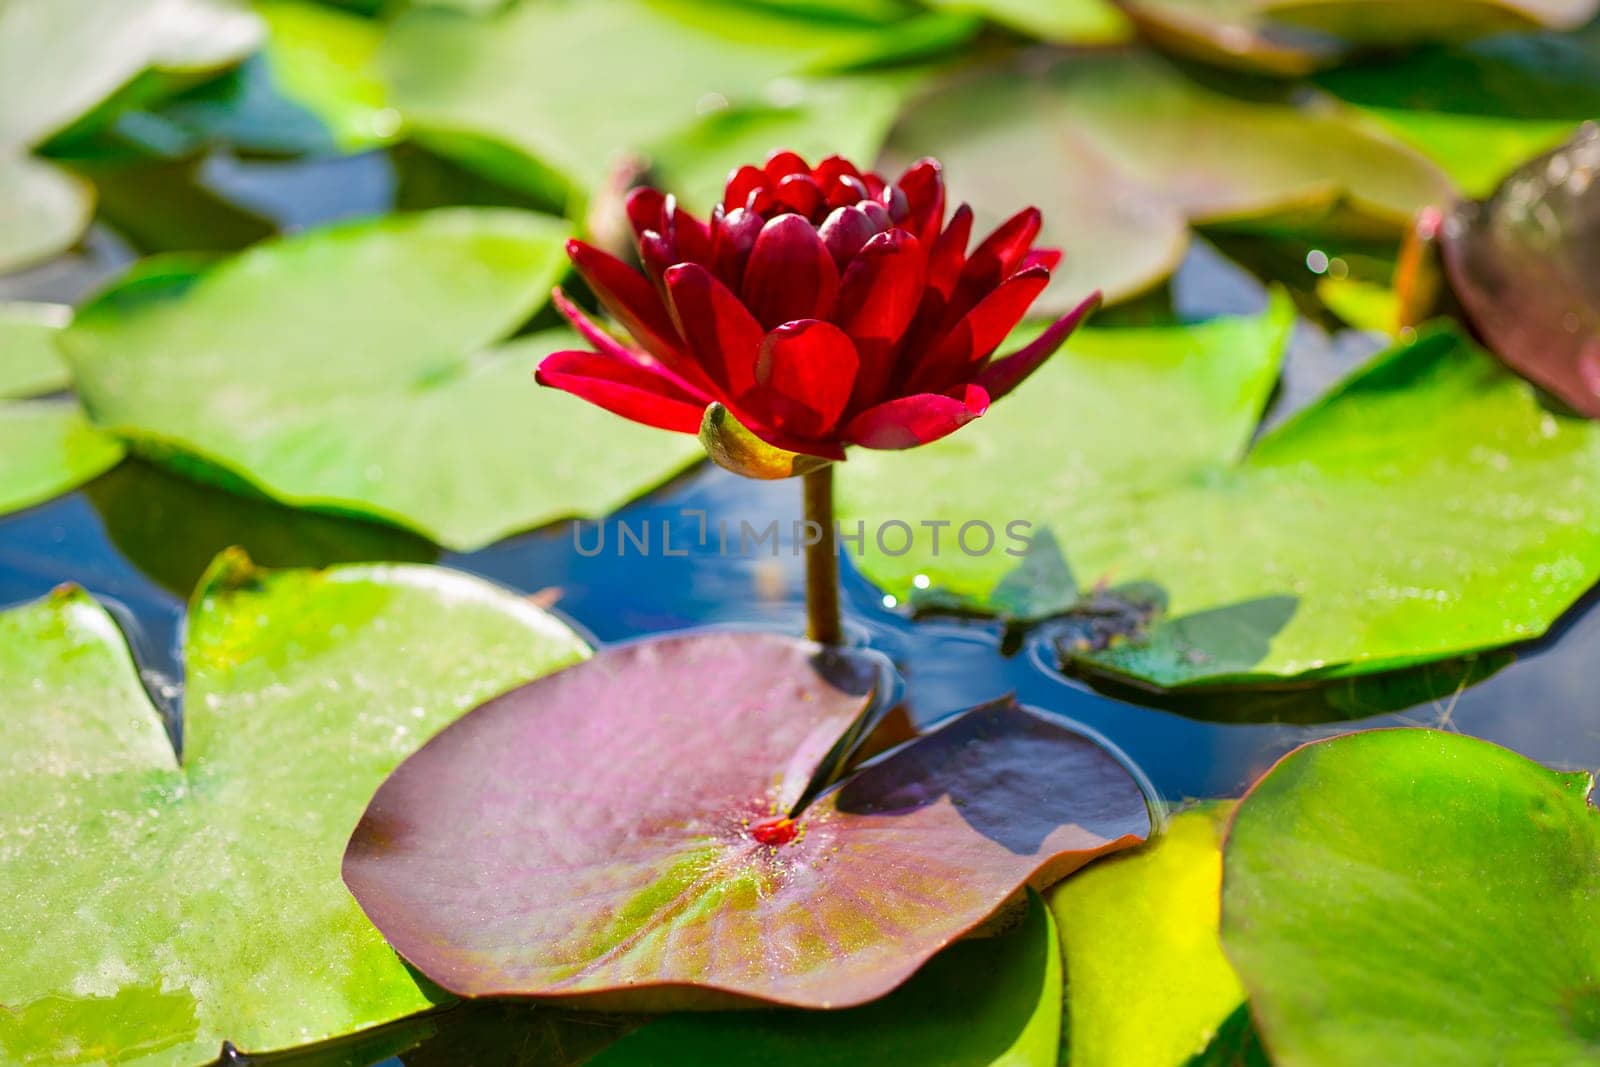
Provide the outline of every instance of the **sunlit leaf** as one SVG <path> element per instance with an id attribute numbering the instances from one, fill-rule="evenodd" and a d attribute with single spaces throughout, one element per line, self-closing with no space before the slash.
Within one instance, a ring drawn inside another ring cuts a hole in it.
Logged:
<path id="1" fill-rule="evenodd" d="M 827 1014 L 793 1011 L 674 1015 L 645 1025 L 589 1062 L 595 1067 L 696 1067 L 709 1063 L 760 1063 L 778 1067 L 846 1067 L 866 1063 L 912 1063 L 950 1067 L 1056 1067 L 1061 1023 L 1061 958 L 1050 910 L 1032 893 L 1025 919 L 996 936 L 961 941 L 942 952 L 900 989 L 872 1004 Z"/>
<path id="2" fill-rule="evenodd" d="M 1565 141 L 1582 121 L 1600 119 L 1600 39 L 1570 35 L 1541 34 L 1500 36 L 1454 48 L 1433 47 L 1402 57 L 1343 67 L 1320 74 L 1317 83 L 1364 112 L 1390 134 L 1415 148 L 1443 168 L 1464 195 L 1486 198 L 1513 169 Z"/>
<path id="3" fill-rule="evenodd" d="M 1053 890 L 1048 898 L 1060 931 L 1067 972 L 1068 1060 L 1074 1067 L 1184 1067 L 1210 1045 L 1227 1019 L 1243 1004 L 1244 994 L 1218 939 L 1221 873 L 1221 836 L 1232 805 L 1215 804 L 1180 812 L 1145 846 L 1098 864 Z"/>
<path id="4" fill-rule="evenodd" d="M 515 7 L 492 19 L 474 19 L 438 10 L 418 9 L 404 15 L 392 29 L 384 53 L 397 105 L 422 141 L 508 183 L 576 208 L 621 162 L 671 152 L 679 137 L 689 133 L 709 155 L 703 164 L 679 153 L 673 176 L 698 191 L 724 177 L 733 148 L 709 145 L 710 135 L 730 129 L 741 154 L 748 155 L 752 136 L 761 144 L 757 156 L 795 140 L 797 131 L 820 147 L 841 118 L 861 121 L 835 107 L 796 114 L 776 129 L 749 129 L 772 120 L 771 110 L 804 107 L 810 91 L 802 76 L 844 69 L 900 55 L 942 51 L 968 37 L 976 23 L 964 17 L 932 14 L 887 26 L 819 18 L 750 5 L 690 3 L 685 0 L 559 0 Z M 704 117 L 730 107 L 737 113 L 708 129 Z M 755 110 L 753 119 L 736 115 L 746 106 Z"/>
<path id="5" fill-rule="evenodd" d="M 1459 735 L 1425 730 L 1389 730 L 1354 734 L 1307 746 L 1286 757 L 1241 801 L 1225 845 L 1222 942 L 1251 996 L 1252 1012 L 1273 1063 L 1293 1065 L 1376 1063 L 1511 1063 L 1574 1065 L 1593 1063 L 1600 1034 L 1600 936 L 1593 888 L 1600 863 L 1600 817 L 1587 799 L 1594 782 L 1589 774 L 1557 774 L 1499 747 Z"/>
<path id="6" fill-rule="evenodd" d="M 148 70 L 180 76 L 203 73 L 231 64 L 250 52 L 261 39 L 262 25 L 247 9 L 228 0 L 9 0 L 0 10 L 0 150 L 32 147 L 67 127 Z"/>
<path id="7" fill-rule="evenodd" d="M 1445 223 L 1440 238 L 1451 286 L 1477 330 L 1506 363 L 1585 415 L 1600 419 L 1600 128 L 1589 124 L 1570 143 L 1521 167 L 1487 202 L 1463 204 Z"/>
<path id="8" fill-rule="evenodd" d="M 0 146 L 0 274 L 53 257 L 74 245 L 92 220 L 95 190 L 88 184 L 52 164 L 34 158 L 19 151 L 12 153 Z"/>
<path id="9" fill-rule="evenodd" d="M 268 31 L 261 50 L 234 71 L 171 98 L 163 98 L 147 110 L 119 117 L 114 129 L 116 138 L 162 158 L 201 152 L 222 142 L 237 150 L 257 153 L 332 155 L 357 152 L 388 144 L 401 133 L 400 113 L 389 105 L 387 85 L 378 72 L 377 57 L 384 32 L 383 23 L 309 0 L 258 0 L 256 8 Z M 82 146 L 72 146 L 74 155 L 86 154 Z"/>
<path id="10" fill-rule="evenodd" d="M 1014 204 L 1038 204 L 1045 218 L 1044 240 L 1066 252 L 1046 301 L 1063 307 L 1098 287 L 1112 299 L 1129 296 L 1161 280 L 1181 259 L 1187 240 L 1185 221 L 1239 225 L 1257 217 L 1319 217 L 1342 207 L 1367 226 L 1396 234 L 1419 207 L 1449 199 L 1449 185 L 1425 160 L 1393 142 L 1372 136 L 1332 109 L 1238 99 L 1200 86 L 1161 60 L 1134 52 L 1075 55 L 1041 65 L 1034 62 L 952 86 L 915 109 L 891 140 L 890 153 L 898 161 L 931 154 L 944 161 L 954 197 L 971 201 L 982 223 L 1000 221 L 994 213 Z"/>
<path id="11" fill-rule="evenodd" d="M 70 384 L 70 375 L 55 346 L 56 333 L 71 319 L 71 309 L 61 305 L 37 303 L 0 303 L 0 400 L 36 396 L 65 389 Z"/>
<path id="12" fill-rule="evenodd" d="M 88 226 L 95 202 L 92 188 L 58 168 L 27 156 L 28 150 L 66 128 L 148 70 L 179 76 L 211 70 L 235 62 L 252 48 L 260 36 L 260 23 L 246 10 L 223 0 L 9 0 L 0 7 L 0 273 L 47 259 L 73 246 Z"/>
<path id="13" fill-rule="evenodd" d="M 1010 701 L 981 707 L 881 758 L 805 803 L 862 732 L 882 685 L 872 661 L 773 634 L 711 633 L 626 645 L 481 707 L 409 759 L 379 790 L 351 841 L 343 869 L 350 889 L 396 950 L 442 987 L 462 994 L 584 997 L 611 1007 L 726 1007 L 744 1000 L 813 1008 L 849 1008 L 891 992 L 949 942 L 972 930 L 1024 884 L 1047 885 L 1101 854 L 1137 843 L 1149 829 L 1145 798 L 1122 764 L 1092 741 Z"/>
<path id="14" fill-rule="evenodd" d="M 549 351 L 578 344 L 566 331 L 547 331 L 497 345 L 547 299 L 550 286 L 565 269 L 561 223 L 515 210 L 456 209 L 345 224 L 258 246 L 207 271 L 155 260 L 85 309 L 62 340 L 95 422 L 158 457 L 191 455 L 285 503 L 351 512 L 403 525 L 451 547 L 476 547 L 506 534 L 567 516 L 606 513 L 688 465 L 701 454 L 693 439 L 635 426 L 533 383 L 532 370 Z"/>
<path id="15" fill-rule="evenodd" d="M 70 490 L 114 466 L 124 456 L 121 444 L 90 426 L 76 403 L 70 400 L 37 400 L 33 401 L 0 401 L 0 515 L 40 503 Z"/>
<path id="16" fill-rule="evenodd" d="M 1004 26 L 1048 41 L 1073 44 L 1109 44 L 1125 42 L 1133 36 L 1133 26 L 1111 0 L 931 0 L 930 6 L 949 11 L 978 13 Z"/>
<path id="17" fill-rule="evenodd" d="M 223 557 L 197 595 L 186 635 L 183 758 L 179 763 L 111 617 L 81 593 L 67 593 L 0 615 L 0 677 L 9 705 L 0 722 L 0 794 L 7 816 L 0 829 L 8 860 L 0 869 L 0 1000 L 0 1047 L 5 1059 L 38 1062 L 146 1056 L 139 1062 L 193 1064 L 214 1056 L 223 1039 L 260 1051 L 310 1042 L 394 1019 L 429 1006 L 432 1000 L 361 915 L 339 881 L 339 854 L 370 793 L 395 764 L 469 705 L 588 654 L 581 641 L 557 621 L 516 597 L 450 571 L 404 566 L 265 573 L 234 555 Z"/>
<path id="18" fill-rule="evenodd" d="M 115 465 L 123 457 L 122 445 L 90 427 L 75 401 L 68 399 L 27 400 L 66 387 L 69 375 L 55 348 L 55 337 L 70 318 L 70 309 L 52 304 L 0 304 L 0 515 L 36 504 L 72 489 Z"/>
<path id="19" fill-rule="evenodd" d="M 839 470 L 841 522 L 866 524 L 860 569 L 894 597 L 1027 616 L 1063 613 L 1056 646 L 1077 665 L 1162 685 L 1379 670 L 1528 639 L 1544 632 L 1600 575 L 1600 427 L 1543 407 L 1534 391 L 1458 334 L 1437 331 L 1383 353 L 1310 408 L 1251 443 L 1255 421 L 1273 386 L 1290 317 L 1282 302 L 1262 319 L 1222 320 L 1196 327 L 1087 331 L 983 418 L 945 441 L 897 456 L 857 453 Z M 939 551 L 923 528 L 907 552 L 892 529 L 881 547 L 875 533 L 889 520 L 950 523 Z M 1006 594 L 1027 565 L 1029 597 L 1018 607 Z M 951 545 L 967 523 L 981 524 Z"/>

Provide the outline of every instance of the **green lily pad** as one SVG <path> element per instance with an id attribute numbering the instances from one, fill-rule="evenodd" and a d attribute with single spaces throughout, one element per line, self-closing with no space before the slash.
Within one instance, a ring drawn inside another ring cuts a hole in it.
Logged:
<path id="1" fill-rule="evenodd" d="M 520 5 L 488 20 L 423 7 L 404 14 L 391 29 L 382 54 L 397 104 L 417 139 L 512 186 L 569 206 L 571 214 L 629 157 L 653 157 L 687 133 L 705 142 L 704 116 L 727 109 L 755 108 L 756 119 L 723 119 L 735 126 L 805 103 L 805 75 L 829 73 L 897 56 L 948 49 L 970 37 L 975 19 L 934 13 L 883 25 L 798 15 L 769 8 L 672 0 L 557 0 Z M 827 106 L 782 128 L 786 142 L 827 144 L 842 111 Z M 729 149 L 720 149 L 690 177 L 686 185 L 697 190 L 725 177 Z M 763 140 L 757 158 L 776 146 Z M 677 159 L 679 179 L 688 159 Z"/>
<path id="2" fill-rule="evenodd" d="M 0 150 L 33 147 L 79 120 L 147 71 L 177 77 L 197 75 L 227 66 L 251 52 L 261 40 L 262 24 L 248 9 L 226 0 L 9 0 L 0 11 Z"/>
<path id="3" fill-rule="evenodd" d="M 41 503 L 92 479 L 115 465 L 123 456 L 122 445 L 91 427 L 75 401 L 64 399 L 30 400 L 26 398 L 61 390 L 69 383 L 69 376 L 55 348 L 55 337 L 70 318 L 70 309 L 52 304 L 0 304 L 0 515 Z"/>
<path id="4" fill-rule="evenodd" d="M 0 680 L 10 703 L 0 722 L 0 798 L 8 815 L 1 833 L 0 899 L 0 1059 L 31 1062 L 85 1062 L 107 1058 L 153 1064 L 192 1064 L 214 1056 L 224 1038 L 248 1051 L 280 1049 L 362 1029 L 427 1008 L 439 994 L 422 987 L 365 920 L 338 879 L 342 847 L 374 787 L 401 759 L 474 702 L 588 655 L 584 644 L 561 623 L 516 597 L 454 572 L 414 566 L 349 567 L 323 572 L 261 572 L 237 555 L 221 559 L 197 594 L 187 629 L 184 755 L 179 763 L 118 631 L 107 613 L 81 592 L 64 592 L 0 615 Z"/>
<path id="5" fill-rule="evenodd" d="M 1446 172 L 1463 195 L 1484 198 L 1517 166 L 1565 141 L 1579 123 L 1600 118 L 1600 41 L 1572 35 L 1539 34 L 1496 37 L 1457 47 L 1431 47 L 1398 59 L 1344 67 L 1318 75 L 1318 84 L 1360 110 L 1392 136 L 1427 156 Z"/>
<path id="6" fill-rule="evenodd" d="M 88 226 L 95 206 L 92 186 L 26 153 L 81 118 L 148 70 L 179 76 L 215 69 L 244 57 L 260 38 L 260 25 L 253 15 L 222 0 L 9 0 L 0 10 L 0 273 L 50 258 L 73 246 Z"/>
<path id="7" fill-rule="evenodd" d="M 124 455 L 123 445 L 92 427 L 74 400 L 53 400 L 0 401 L 0 515 L 41 503 L 73 489 L 115 466 Z"/>
<path id="8" fill-rule="evenodd" d="M 1541 29 L 1573 30 L 1600 13 L 1598 0 L 1118 0 L 1148 38 L 1170 51 L 1203 61 L 1281 75 L 1300 75 L 1334 65 L 1356 48 L 1393 49 L 1429 42 L 1456 42 Z"/>
<path id="9" fill-rule="evenodd" d="M 1112 300 L 1133 295 L 1163 279 L 1182 257 L 1187 241 L 1186 221 L 1244 226 L 1253 218 L 1321 217 L 1341 208 L 1363 227 L 1397 235 L 1418 208 L 1450 197 L 1445 177 L 1409 149 L 1365 131 L 1335 110 L 1236 98 L 1202 87 L 1159 59 L 1133 51 L 1074 55 L 1044 64 L 1029 63 L 958 83 L 921 103 L 894 134 L 888 151 L 896 162 L 931 154 L 944 161 L 954 200 L 970 200 L 984 224 L 984 211 L 1018 203 L 1038 204 L 1044 216 L 1043 243 L 1064 249 L 1065 257 L 1044 300 L 1051 306 L 1067 306 L 1098 287 Z"/>
<path id="10" fill-rule="evenodd" d="M 860 570 L 895 597 L 1025 618 L 1066 613 L 1059 626 L 1079 629 L 1080 641 L 1062 643 L 1077 665 L 1162 686 L 1377 671 L 1537 637 L 1600 577 L 1600 426 L 1542 408 L 1535 391 L 1461 336 L 1443 329 L 1381 354 L 1313 406 L 1250 444 L 1255 421 L 1273 387 L 1292 314 L 1282 297 L 1266 315 L 1195 326 L 1081 332 L 1022 389 L 960 435 L 896 457 L 856 453 L 839 472 L 841 523 L 866 525 Z M 924 527 L 901 555 L 906 538 L 890 528 L 881 546 L 876 535 L 889 522 L 949 522 L 939 551 Z M 995 532 L 992 546 L 977 526 L 962 543 L 951 543 L 964 524 L 977 522 Z"/>
<path id="11" fill-rule="evenodd" d="M 1218 930 L 1222 872 L 1221 838 L 1232 805 L 1224 803 L 1192 808 L 1175 815 L 1149 843 L 1136 850 L 1109 858 L 1052 890 L 1048 898 L 1059 927 L 1067 974 L 1067 1027 L 1072 1067 L 1183 1067 L 1210 1047 L 1227 1021 L 1244 1003 L 1244 991 L 1222 951 Z"/>
<path id="12" fill-rule="evenodd" d="M 1326 308 L 1346 324 L 1356 329 L 1393 335 L 1399 333 L 1401 312 L 1399 295 L 1387 285 L 1350 278 L 1323 278 L 1316 283 L 1316 295 Z"/>
<path id="13" fill-rule="evenodd" d="M 74 246 L 92 219 L 95 197 L 93 187 L 56 166 L 20 152 L 9 152 L 0 146 L 0 273 L 15 270 L 50 258 Z"/>
<path id="14" fill-rule="evenodd" d="M 309 109 L 324 122 L 335 145 L 345 151 L 360 151 L 391 142 L 400 132 L 400 114 L 389 105 L 387 85 L 376 66 L 383 35 L 382 26 L 372 21 L 343 14 L 307 0 L 267 0 L 256 5 L 269 30 L 263 55 L 276 87 L 287 98 Z"/>
<path id="15" fill-rule="evenodd" d="M 66 389 L 70 384 L 70 375 L 55 346 L 56 335 L 71 319 L 71 309 L 62 305 L 38 303 L 0 303 L 0 400 L 36 396 Z"/>
<path id="16" fill-rule="evenodd" d="M 978 13 L 1003 26 L 1052 42 L 1078 45 L 1123 43 L 1133 38 L 1133 25 L 1111 0 L 931 0 L 930 6 L 946 11 Z"/>
<path id="17" fill-rule="evenodd" d="M 588 1062 L 594 1067 L 697 1067 L 710 1063 L 760 1063 L 780 1067 L 847 1067 L 867 1063 L 911 1063 L 952 1067 L 1056 1067 L 1061 1023 L 1061 958 L 1050 910 L 1030 891 L 1026 917 L 997 936 L 961 941 L 940 953 L 902 988 L 872 1004 L 837 1012 L 754 1012 L 672 1015 L 645 1025 Z"/>
<path id="18" fill-rule="evenodd" d="M 162 98 L 148 109 L 119 115 L 112 131 L 112 155 L 126 155 L 131 146 L 139 156 L 198 156 L 220 142 L 244 152 L 289 155 L 328 155 L 354 153 L 393 143 L 402 133 L 401 116 L 389 103 L 387 86 L 378 69 L 377 57 L 384 34 L 384 23 L 309 0 L 258 0 L 254 7 L 268 30 L 261 50 L 232 72 L 174 96 Z M 105 144 L 56 148 L 54 154 L 70 154 L 74 159 L 106 153 Z"/>
<path id="19" fill-rule="evenodd" d="M 1592 775 L 1555 773 L 1507 750 L 1461 735 L 1421 730 L 1390 730 L 1353 734 L 1306 746 L 1285 757 L 1240 803 L 1225 846 L 1221 938 L 1249 993 L 1257 1027 L 1274 1063 L 1293 1066 L 1367 1063 L 1538 1064 L 1552 1066 L 1592 1064 L 1600 1054 L 1600 931 L 1594 887 L 1600 874 L 1600 817 L 1589 802 Z"/>
<path id="20" fill-rule="evenodd" d="M 700 458 L 695 440 L 627 423 L 564 395 L 535 387 L 531 373 L 544 354 L 580 343 L 564 330 L 545 331 L 497 345 L 543 303 L 565 267 L 563 224 L 546 217 L 510 210 L 452 209 L 341 225 L 263 244 L 207 270 L 157 259 L 83 309 L 62 340 L 86 406 L 96 423 L 158 458 L 201 459 L 214 480 L 218 471 L 286 504 L 360 514 L 400 525 L 453 548 L 476 548 L 504 535 L 567 516 L 606 513 Z"/>

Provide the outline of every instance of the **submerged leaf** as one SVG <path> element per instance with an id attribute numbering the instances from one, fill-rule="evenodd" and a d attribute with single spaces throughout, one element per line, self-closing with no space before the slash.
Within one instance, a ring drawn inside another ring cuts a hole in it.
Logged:
<path id="1" fill-rule="evenodd" d="M 186 633 L 185 736 L 180 764 L 112 619 L 82 592 L 65 593 L 0 614 L 0 678 L 9 706 L 0 723 L 0 843 L 0 1005 L 0 1059 L 21 1063 L 135 1059 L 149 1064 L 192 1064 L 212 1057 L 225 1038 L 249 1052 L 278 1049 L 346 1033 L 428 1008 L 437 995 L 419 985 L 362 916 L 338 879 L 340 850 L 375 785 L 425 738 L 475 702 L 588 654 L 582 642 L 562 624 L 515 596 L 450 571 L 407 566 L 262 573 L 235 555 L 222 558 L 198 593 Z"/>
<path id="2" fill-rule="evenodd" d="M 1451 285 L 1477 330 L 1508 365 L 1590 418 L 1600 418 L 1600 127 L 1590 124 L 1568 144 L 1521 167 L 1486 202 L 1463 204 L 1445 222 L 1439 238 Z"/>
<path id="3" fill-rule="evenodd" d="M 658 639 L 607 651 L 589 663 L 516 691 L 475 711 L 407 761 L 380 789 L 352 839 L 343 870 L 352 891 L 395 948 L 434 981 L 459 994 L 584 998 L 606 1006 L 701 1007 L 755 1001 L 810 1008 L 852 1007 L 892 991 L 942 948 L 979 924 L 1024 884 L 1046 885 L 1101 854 L 1137 843 L 1149 829 L 1145 797 L 1126 769 L 1096 743 L 1009 701 L 980 708 L 880 758 L 805 803 L 860 733 L 880 680 L 870 662 L 794 639 L 760 634 L 713 633 Z"/>
<path id="4" fill-rule="evenodd" d="M 1075 665 L 1163 686 L 1375 671 L 1526 640 L 1542 633 L 1600 577 L 1600 427 L 1544 408 L 1534 391 L 1454 332 L 1438 331 L 1379 355 L 1309 409 L 1250 443 L 1258 415 L 1273 388 L 1291 314 L 1282 300 L 1267 316 L 1187 327 L 1089 330 L 1074 337 L 1027 385 L 958 437 L 888 461 L 863 453 L 838 468 L 841 522 L 866 524 L 859 568 L 887 592 L 914 605 L 924 589 L 974 610 L 1005 612 L 1005 579 L 1025 561 L 1005 535 L 1035 537 L 1049 530 L 1078 586 L 1149 599 L 1152 586 L 1163 609 L 1145 630 L 1065 649 Z M 899 556 L 883 551 L 872 532 L 889 521 L 986 525 L 998 535 L 989 552 L 936 551 L 923 534 Z M 1049 603 L 1041 589 L 1029 602 Z"/>
<path id="5" fill-rule="evenodd" d="M 1594 887 L 1600 866 L 1600 817 L 1589 802 L 1590 774 L 1557 774 L 1504 749 L 1454 733 L 1385 729 L 1309 744 L 1286 757 L 1241 801 L 1225 845 L 1222 940 L 1248 991 L 1260 1034 L 1274 1064 L 1416 1063 L 1581 1065 L 1594 1063 L 1600 1040 L 1600 931 Z"/>
<path id="6" fill-rule="evenodd" d="M 626 424 L 533 382 L 533 370 L 544 354 L 579 343 L 564 330 L 547 331 L 497 345 L 547 299 L 550 286 L 564 268 L 563 225 L 547 217 L 509 210 L 450 209 L 336 226 L 263 244 L 203 272 L 156 259 L 82 310 L 62 341 L 95 422 L 161 459 L 175 451 L 194 456 L 286 504 L 358 513 L 407 527 L 453 548 L 475 548 L 504 535 L 570 515 L 606 513 L 687 466 L 701 453 L 693 439 Z"/>

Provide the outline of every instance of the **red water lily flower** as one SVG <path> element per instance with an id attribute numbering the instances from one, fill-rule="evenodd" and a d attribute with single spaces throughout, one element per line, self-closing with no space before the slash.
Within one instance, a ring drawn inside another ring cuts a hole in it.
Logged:
<path id="1" fill-rule="evenodd" d="M 578 240 L 567 246 L 577 271 L 638 347 L 621 343 L 590 321 L 558 289 L 555 302 L 595 350 L 554 352 L 538 367 L 538 380 L 638 422 L 675 431 L 700 433 L 713 457 L 743 473 L 766 477 L 795 473 L 794 464 L 772 461 L 775 454 L 843 460 L 845 445 L 898 450 L 938 440 L 976 418 L 1047 359 L 1098 301 L 1098 293 L 1022 349 L 998 359 L 993 354 L 1048 283 L 1060 252 L 1034 247 L 1041 216 L 1032 206 L 1016 214 L 968 253 L 974 213 L 964 204 L 945 221 L 945 195 L 939 163 L 930 159 L 913 164 L 893 183 L 833 156 L 812 167 L 793 152 L 777 152 L 762 167 L 744 166 L 733 173 L 708 225 L 682 209 L 672 197 L 650 187 L 633 190 L 626 205 L 644 272 Z"/>

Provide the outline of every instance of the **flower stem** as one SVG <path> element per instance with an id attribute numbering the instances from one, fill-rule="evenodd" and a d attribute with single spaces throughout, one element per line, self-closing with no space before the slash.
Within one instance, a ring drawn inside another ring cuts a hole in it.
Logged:
<path id="1" fill-rule="evenodd" d="M 804 502 L 804 518 L 821 530 L 817 542 L 806 547 L 806 600 L 809 638 L 824 645 L 837 645 L 843 642 L 839 595 L 839 575 L 833 503 L 833 464 L 829 463 L 803 476 Z"/>

